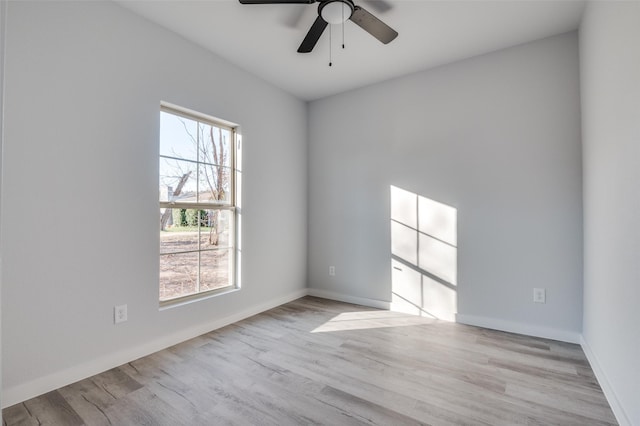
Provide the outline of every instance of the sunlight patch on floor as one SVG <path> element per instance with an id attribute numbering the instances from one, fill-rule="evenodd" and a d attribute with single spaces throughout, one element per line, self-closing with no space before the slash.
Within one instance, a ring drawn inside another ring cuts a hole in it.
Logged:
<path id="1" fill-rule="evenodd" d="M 339 314 L 330 320 L 312 330 L 312 333 L 329 332 L 353 330 L 361 330 L 383 328 L 411 326 L 428 324 L 436 322 L 436 320 L 417 316 L 388 311 L 362 311 L 358 312 L 351 312 Z"/>

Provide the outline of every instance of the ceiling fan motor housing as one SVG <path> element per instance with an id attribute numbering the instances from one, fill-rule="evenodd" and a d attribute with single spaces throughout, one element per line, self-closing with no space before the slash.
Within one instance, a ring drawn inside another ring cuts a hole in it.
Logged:
<path id="1" fill-rule="evenodd" d="M 349 0 L 329 0 L 321 2 L 318 8 L 318 12 L 324 21 L 330 24 L 342 24 L 352 16 L 355 8 L 353 1 Z"/>

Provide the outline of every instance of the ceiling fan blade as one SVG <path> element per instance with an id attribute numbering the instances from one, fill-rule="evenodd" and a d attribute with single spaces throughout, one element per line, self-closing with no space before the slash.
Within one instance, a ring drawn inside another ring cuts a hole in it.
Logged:
<path id="1" fill-rule="evenodd" d="M 397 32 L 370 13 L 361 7 L 355 6 L 353 14 L 349 19 L 383 43 L 386 44 L 392 41 L 398 36 Z"/>
<path id="2" fill-rule="evenodd" d="M 242 4 L 311 4 L 316 2 L 316 0 L 238 0 Z"/>
<path id="3" fill-rule="evenodd" d="M 328 24 L 328 23 L 318 16 L 308 32 L 300 46 L 297 51 L 300 53 L 308 53 L 312 51 L 323 32 Z"/>

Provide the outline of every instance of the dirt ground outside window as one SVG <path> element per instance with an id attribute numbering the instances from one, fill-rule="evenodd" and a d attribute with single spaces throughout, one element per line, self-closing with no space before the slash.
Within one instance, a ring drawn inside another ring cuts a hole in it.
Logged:
<path id="1" fill-rule="evenodd" d="M 160 255 L 160 302 L 183 296 L 194 294 L 198 292 L 198 260 L 200 256 L 200 292 L 226 287 L 230 285 L 229 257 L 231 249 L 221 244 L 226 244 L 228 240 L 222 238 L 217 246 L 210 246 L 201 242 L 201 251 L 180 252 L 186 250 L 198 250 L 198 232 L 161 232 L 160 237 L 161 253 L 166 253 Z"/>

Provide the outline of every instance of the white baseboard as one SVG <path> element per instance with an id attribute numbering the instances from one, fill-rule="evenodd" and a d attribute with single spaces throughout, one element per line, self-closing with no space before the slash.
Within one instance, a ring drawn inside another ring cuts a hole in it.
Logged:
<path id="1" fill-rule="evenodd" d="M 521 323 L 498 319 L 464 314 L 456 314 L 456 322 L 464 324 L 525 335 L 550 339 L 571 343 L 580 343 L 580 333 L 565 330 L 543 327 Z"/>
<path id="2" fill-rule="evenodd" d="M 304 288 L 275 299 L 248 308 L 240 312 L 186 329 L 143 344 L 136 347 L 116 352 L 77 366 L 61 371 L 6 389 L 2 390 L 2 409 L 100 373 L 190 339 L 252 316 L 307 295 L 307 289 Z"/>
<path id="3" fill-rule="evenodd" d="M 580 343 L 585 354 L 609 404 L 620 426 L 631 426 L 631 422 L 625 412 L 607 378 L 597 358 L 591 348 L 582 335 L 580 337 Z"/>
<path id="4" fill-rule="evenodd" d="M 390 309 L 390 302 L 380 300 L 358 297 L 335 292 L 320 289 L 308 288 L 308 295 L 332 300 L 355 304 L 376 308 L 388 310 Z"/>

